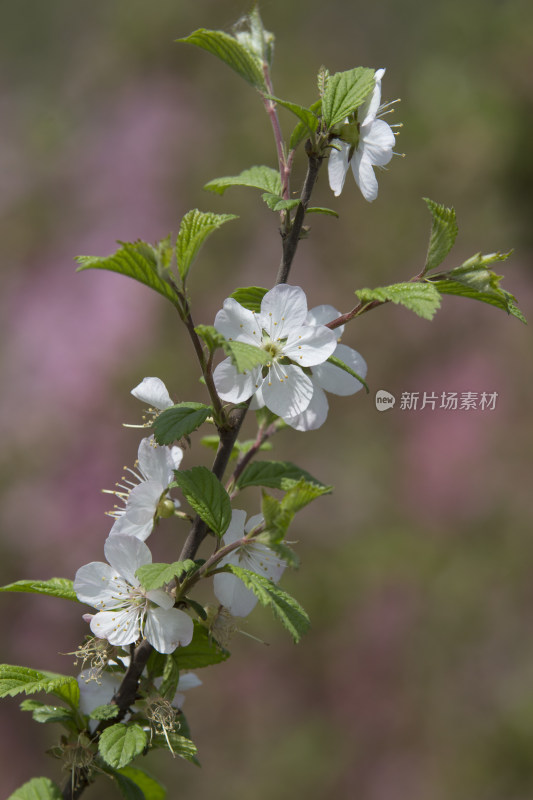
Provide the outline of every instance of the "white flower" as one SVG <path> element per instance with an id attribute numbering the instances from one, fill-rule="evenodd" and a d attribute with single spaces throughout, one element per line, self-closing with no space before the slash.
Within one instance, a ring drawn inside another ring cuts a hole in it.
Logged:
<path id="1" fill-rule="evenodd" d="M 365 199 L 370 202 L 376 199 L 378 192 L 378 185 L 373 166 L 385 166 L 392 159 L 395 136 L 390 126 L 377 116 L 380 110 L 381 90 L 381 80 L 385 72 L 384 68 L 375 72 L 375 86 L 372 93 L 357 110 L 357 123 L 354 141 L 350 142 L 336 139 L 330 153 L 328 164 L 328 174 L 330 186 L 336 197 L 341 193 L 349 165 L 351 164 L 353 175 Z"/>
<path id="2" fill-rule="evenodd" d="M 323 325 L 310 324 L 306 323 L 307 305 L 305 293 L 298 287 L 282 284 L 275 287 L 264 295 L 259 314 L 248 310 L 232 298 L 226 299 L 222 310 L 217 313 L 215 320 L 215 328 L 228 339 L 247 343 L 261 348 L 271 355 L 271 361 L 264 367 L 259 366 L 240 374 L 228 358 L 216 367 L 213 377 L 217 391 L 222 400 L 233 403 L 243 402 L 260 391 L 264 404 L 275 414 L 283 418 L 301 413 L 307 408 L 313 394 L 312 381 L 301 368 L 323 364 L 336 348 L 336 335 Z"/>
<path id="3" fill-rule="evenodd" d="M 331 363 L 324 363 L 311 368 L 311 375 L 314 391 L 310 404 L 304 412 L 293 417 L 286 417 L 285 421 L 294 428 L 301 431 L 313 430 L 319 428 L 324 422 L 328 413 L 329 406 L 325 391 L 341 396 L 347 396 L 355 393 L 363 387 L 362 383 L 348 373 Z M 363 379 L 367 373 L 367 366 L 365 360 L 357 351 L 343 344 L 338 344 L 333 355 L 341 360 Z M 340 316 L 340 312 L 330 305 L 320 305 L 308 311 L 307 320 L 308 324 L 324 324 L 333 320 Z M 344 329 L 344 325 L 334 331 L 340 337 Z"/>
<path id="4" fill-rule="evenodd" d="M 116 507 L 108 514 L 116 519 L 110 532 L 111 535 L 126 534 L 145 540 L 152 532 L 156 516 L 163 516 L 168 513 L 165 504 L 166 491 L 174 478 L 173 471 L 179 468 L 183 455 L 181 448 L 177 447 L 158 446 L 153 436 L 142 440 L 139 446 L 138 453 L 137 471 L 130 468 L 125 468 L 136 479 L 136 483 L 123 477 L 124 484 L 116 484 L 120 491 L 105 490 L 109 493 L 115 494 L 123 503 L 124 507 Z M 172 507 L 169 513 L 173 513 Z"/>
<path id="5" fill-rule="evenodd" d="M 272 550 L 264 545 L 251 539 L 231 552 L 218 563 L 219 567 L 229 564 L 236 565 L 266 577 L 275 582 L 280 579 L 286 566 L 285 562 Z M 257 598 L 251 590 L 245 587 L 244 583 L 235 575 L 230 573 L 217 573 L 214 577 L 214 592 L 218 600 L 233 616 L 240 617 L 247 616 L 253 609 L 257 602 Z M 262 515 L 252 516 L 245 527 L 246 512 L 242 510 L 232 510 L 232 520 L 223 538 L 224 545 L 229 545 L 244 537 L 245 533 L 249 533 L 263 521 Z"/>
<path id="6" fill-rule="evenodd" d="M 159 653 L 172 653 L 177 646 L 190 644 L 193 634 L 193 621 L 184 611 L 173 608 L 174 599 L 162 589 L 144 591 L 135 573 L 139 567 L 152 561 L 151 553 L 145 543 L 133 536 L 117 534 L 107 538 L 104 548 L 106 558 L 109 563 L 93 562 L 82 567 L 77 571 L 74 582 L 74 589 L 79 600 L 97 608 L 99 612 L 90 619 L 91 630 L 97 637 L 107 639 L 112 645 L 123 646 L 134 643 L 141 637 L 145 637 Z"/>
<path id="7" fill-rule="evenodd" d="M 142 382 L 135 387 L 131 392 L 132 395 L 148 405 L 151 409 L 164 410 L 174 405 L 174 404 L 163 381 L 156 377 L 145 377 Z"/>

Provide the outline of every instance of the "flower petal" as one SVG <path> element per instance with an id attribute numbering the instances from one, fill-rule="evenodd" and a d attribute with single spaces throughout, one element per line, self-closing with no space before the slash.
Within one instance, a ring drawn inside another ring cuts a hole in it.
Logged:
<path id="1" fill-rule="evenodd" d="M 186 646 L 192 641 L 194 628 L 192 619 L 184 612 L 178 609 L 149 608 L 147 612 L 144 634 L 147 639 L 158 652 L 166 654 L 172 653 L 179 646 Z"/>
<path id="2" fill-rule="evenodd" d="M 143 439 L 140 443 L 138 450 L 138 455 L 139 469 L 146 480 L 151 480 L 160 483 L 162 487 L 161 491 L 166 488 L 173 479 L 174 462 L 169 448 L 165 446 L 160 446 L 155 442 L 155 438 L 152 436 Z"/>
<path id="3" fill-rule="evenodd" d="M 373 91 L 369 97 L 368 96 L 358 111 L 358 117 L 362 126 L 369 124 L 375 119 L 378 112 L 381 101 L 381 82 L 382 78 L 385 73 L 385 69 L 377 69 L 374 76 L 375 84 Z"/>
<path id="4" fill-rule="evenodd" d="M 279 284 L 265 294 L 261 303 L 261 312 L 258 318 L 262 328 L 266 330 L 272 340 L 282 339 L 297 331 L 304 323 L 307 313 L 307 301 L 305 293 L 301 287 L 284 284 Z"/>
<path id="5" fill-rule="evenodd" d="M 261 344 L 261 331 L 257 324 L 256 315 L 251 311 L 247 309 L 239 303 L 233 298 L 228 298 L 224 301 L 223 308 L 216 315 L 214 325 L 217 331 L 223 335 L 226 339 L 242 341 L 257 346 Z"/>
<path id="6" fill-rule="evenodd" d="M 116 579 L 120 577 L 119 573 L 109 565 L 102 562 L 92 562 L 83 566 L 77 570 L 73 584 L 73 588 L 79 600 L 96 608 L 101 608 L 110 605 L 114 607 L 116 600 L 115 594 L 116 590 Z"/>
<path id="7" fill-rule="evenodd" d="M 131 391 L 132 395 L 151 407 L 163 410 L 173 405 L 173 402 L 163 381 L 156 377 L 145 377 L 142 382 Z"/>
<path id="8" fill-rule="evenodd" d="M 80 710 L 83 714 L 90 714 L 96 707 L 110 703 L 121 682 L 121 676 L 104 671 L 99 675 L 98 682 L 95 680 L 88 680 L 86 672 L 82 672 L 77 676 L 77 680 L 80 690 L 80 702 L 79 706 Z"/>
<path id="9" fill-rule="evenodd" d="M 346 143 L 336 138 L 334 142 L 335 146 L 331 148 L 328 160 L 328 173 L 329 185 L 335 196 L 339 196 L 341 194 L 344 184 L 349 164 L 349 156 L 350 146 Z M 337 146 L 341 149 L 336 149 Z"/>
<path id="10" fill-rule="evenodd" d="M 173 607 L 175 602 L 174 598 L 170 596 L 167 592 L 162 589 L 155 589 L 147 592 L 146 594 L 147 598 L 160 607 L 165 609 L 169 609 Z"/>
<path id="11" fill-rule="evenodd" d="M 331 393 L 341 396 L 345 396 L 353 394 L 363 388 L 363 384 L 351 375 L 340 368 L 330 363 L 325 363 L 313 368 L 313 381 L 317 383 L 323 389 Z M 333 354 L 346 364 L 355 372 L 363 378 L 367 375 L 367 364 L 361 355 L 353 349 L 340 343 Z"/>
<path id="12" fill-rule="evenodd" d="M 251 612 L 257 603 L 257 598 L 251 590 L 246 588 L 242 581 L 235 575 L 228 573 L 219 573 L 214 576 L 214 591 L 215 595 L 219 601 L 233 616 L 240 617 L 245 617 Z"/>
<path id="13" fill-rule="evenodd" d="M 363 155 L 362 157 L 357 150 L 352 161 L 352 169 L 356 182 L 365 198 L 369 203 L 376 199 L 378 194 L 378 183 L 371 164 L 369 160 Z"/>
<path id="14" fill-rule="evenodd" d="M 141 566 L 152 562 L 152 555 L 147 545 L 142 541 L 134 536 L 122 534 L 116 534 L 107 538 L 104 545 L 104 551 L 106 559 L 116 571 L 128 581 L 131 585 L 136 587 L 140 585 L 139 581 L 135 575 L 135 571 Z"/>
<path id="15" fill-rule="evenodd" d="M 286 423 L 295 429 L 301 431 L 306 431 L 318 429 L 326 420 L 329 408 L 328 400 L 324 391 L 317 384 L 314 378 L 314 370 L 313 377 L 314 392 L 310 403 L 306 410 L 297 416 L 289 418 L 285 418 Z"/>
<path id="16" fill-rule="evenodd" d="M 263 398 L 267 407 L 275 414 L 282 417 L 286 416 L 294 416 L 305 410 L 309 404 L 313 393 L 313 388 L 311 380 L 299 367 L 292 365 L 280 365 L 274 362 L 262 384 Z"/>
<path id="17" fill-rule="evenodd" d="M 237 403 L 243 402 L 251 397 L 256 390 L 259 376 L 261 372 L 260 367 L 244 373 L 239 373 L 232 363 L 231 359 L 227 358 L 218 365 L 214 371 L 213 376 L 214 381 L 217 392 L 222 400 L 226 402 Z"/>
<path id="18" fill-rule="evenodd" d="M 286 564 L 275 551 L 263 544 L 252 540 L 238 551 L 241 556 L 241 563 L 243 567 L 265 577 L 276 583 L 281 577 L 286 567 Z"/>
<path id="19" fill-rule="evenodd" d="M 228 545 L 244 537 L 246 516 L 246 512 L 239 509 L 233 509 L 231 521 L 223 537 L 223 541 L 224 545 Z"/>
<path id="20" fill-rule="evenodd" d="M 91 620 L 90 627 L 93 633 L 99 638 L 104 638 L 108 640 L 110 644 L 122 646 L 136 642 L 140 635 L 140 629 L 139 625 L 140 615 L 140 611 L 139 607 L 129 605 L 125 610 L 111 611 L 102 611 L 95 615 Z"/>
<path id="21" fill-rule="evenodd" d="M 297 333 L 290 336 L 283 348 L 283 353 L 289 358 L 301 366 L 314 366 L 327 360 L 333 353 L 337 345 L 337 336 L 335 332 L 323 325 L 315 326 L 304 325 L 299 328 Z"/>
<path id="22" fill-rule="evenodd" d="M 388 164 L 392 157 L 395 143 L 395 137 L 393 131 L 385 121 L 379 119 L 374 121 L 368 130 L 361 129 L 361 137 L 359 149 L 363 151 L 364 155 L 373 165 L 382 166 Z"/>

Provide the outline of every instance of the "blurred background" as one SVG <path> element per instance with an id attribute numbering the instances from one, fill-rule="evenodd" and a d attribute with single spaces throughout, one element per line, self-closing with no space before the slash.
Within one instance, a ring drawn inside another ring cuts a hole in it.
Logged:
<path id="1" fill-rule="evenodd" d="M 259 609 L 241 627 L 270 646 L 236 634 L 230 661 L 201 673 L 205 685 L 189 694 L 185 708 L 203 765 L 200 769 L 159 752 L 140 765 L 163 777 L 170 797 L 205 798 L 214 790 L 220 800 L 291 798 L 357 800 L 525 800 L 533 796 L 533 546 L 531 500 L 531 340 L 528 328 L 493 307 L 448 297 L 432 324 L 396 307 L 381 308 L 350 325 L 343 338 L 368 360 L 371 394 L 331 399 L 328 424 L 315 433 L 284 432 L 275 443 L 274 458 L 292 458 L 336 490 L 300 514 L 292 530 L 303 566 L 282 583 L 310 612 L 314 627 L 298 647 Z M 276 166 L 272 135 L 258 95 L 208 53 L 173 41 L 199 27 L 228 29 L 250 6 L 238 0 L 105 0 L 4 0 L 0 30 L 1 312 L 0 582 L 73 575 L 81 564 L 102 559 L 111 499 L 103 494 L 135 459 L 140 434 L 121 425 L 140 421 L 141 407 L 128 393 L 146 374 L 162 377 L 175 400 L 204 399 L 188 342 L 169 303 L 131 280 L 99 271 L 75 274 L 75 255 L 110 255 L 117 239 L 155 241 L 176 230 L 189 208 L 241 214 L 206 245 L 190 279 L 196 322 L 211 323 L 224 297 L 238 285 L 272 285 L 279 260 L 277 220 L 253 190 L 232 189 L 223 198 L 201 191 L 207 181 L 261 163 Z M 516 250 L 499 271 L 531 320 L 533 8 L 526 0 L 447 0 L 368 3 L 266 0 L 261 6 L 264 24 L 278 36 L 273 80 L 277 95 L 306 105 L 316 98 L 316 73 L 323 63 L 333 72 L 361 65 L 386 68 L 382 100 L 402 99 L 393 116 L 403 124 L 396 157 L 379 177 L 379 200 L 367 205 L 349 175 L 341 199 L 332 198 L 323 169 L 313 203 L 337 208 L 342 218 L 313 217 L 310 240 L 302 242 L 290 280 L 307 288 L 310 306 L 327 301 L 345 312 L 354 304 L 353 289 L 409 279 L 424 263 L 430 220 L 422 195 L 456 208 L 460 233 L 446 264 L 453 267 L 477 251 Z M 87 631 L 76 605 L 49 598 L 2 594 L 2 661 L 75 674 L 71 652 Z M 58 762 L 43 753 L 59 737 L 59 728 L 35 724 L 14 699 L 2 701 L 1 794 L 6 797 L 29 778 L 45 774 L 62 783 Z M 495 410 L 375 410 L 374 394 L 379 388 L 392 392 L 498 392 Z M 150 545 L 158 558 L 175 559 L 185 532 L 166 525 Z M 102 779 L 84 795 L 88 798 L 118 798 L 116 787 Z M 184 465 L 212 461 L 195 436 Z M 304 157 L 299 156 L 293 189 L 305 172 Z M 260 496 L 249 489 L 248 506 L 256 509 Z M 287 137 L 294 121 L 280 111 Z"/>

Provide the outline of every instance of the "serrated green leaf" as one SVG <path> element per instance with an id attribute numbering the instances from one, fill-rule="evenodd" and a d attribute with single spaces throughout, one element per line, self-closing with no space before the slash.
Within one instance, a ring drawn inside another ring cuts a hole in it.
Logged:
<path id="1" fill-rule="evenodd" d="M 33 778 L 11 794 L 8 800 L 62 800 L 63 794 L 57 785 L 49 779 L 45 777 Z"/>
<path id="2" fill-rule="evenodd" d="M 189 739 L 176 733 L 169 732 L 166 737 L 163 735 L 154 735 L 151 741 L 151 748 L 160 748 L 169 749 L 169 745 L 175 755 L 179 756 L 198 765 L 198 761 L 196 757 L 198 751 L 196 745 Z"/>
<path id="3" fill-rule="evenodd" d="M 101 269 L 125 275 L 151 288 L 170 300 L 173 304 L 177 304 L 177 296 L 173 288 L 158 274 L 157 265 L 157 259 L 153 247 L 141 241 L 133 243 L 126 243 L 118 242 L 123 246 L 114 254 L 107 257 L 79 256 L 75 259 L 79 265 L 77 272 L 89 269 Z"/>
<path id="4" fill-rule="evenodd" d="M 171 563 L 151 563 L 143 565 L 136 570 L 136 575 L 144 588 L 148 591 L 157 589 L 170 582 L 176 577 L 184 573 L 190 573 L 197 569 L 197 565 L 191 558 L 184 561 L 178 561 Z"/>
<path id="5" fill-rule="evenodd" d="M 223 349 L 230 358 L 233 364 L 239 373 L 245 373 L 253 369 L 258 366 L 269 364 L 272 360 L 272 355 L 265 350 L 245 342 L 225 340 Z"/>
<path id="6" fill-rule="evenodd" d="M 222 348 L 225 339 L 213 326 L 207 325 L 197 325 L 194 329 L 197 334 L 205 343 L 212 354 L 217 348 Z"/>
<path id="7" fill-rule="evenodd" d="M 310 621 L 308 615 L 298 602 L 290 595 L 283 591 L 271 581 L 265 577 L 249 570 L 244 569 L 236 565 L 228 564 L 227 569 L 241 579 L 247 588 L 251 589 L 261 604 L 266 607 L 270 607 L 275 615 L 289 632 L 295 642 L 299 641 L 301 637 L 310 627 Z"/>
<path id="8" fill-rule="evenodd" d="M 292 132 L 289 143 L 289 149 L 293 150 L 305 139 L 309 137 L 309 128 L 307 124 L 301 121 L 296 126 Z M 309 111 L 313 113 L 317 117 L 321 115 L 322 100 L 320 99 L 316 101 L 309 107 Z"/>
<path id="9" fill-rule="evenodd" d="M 436 203 L 428 198 L 423 198 L 432 216 L 432 226 L 425 267 L 424 272 L 437 267 L 444 259 L 453 246 L 458 232 L 455 210 Z"/>
<path id="10" fill-rule="evenodd" d="M 259 314 L 261 308 L 261 303 L 264 296 L 268 291 L 266 288 L 254 286 L 248 287 L 240 287 L 230 294 L 231 297 L 241 304 L 245 308 Z"/>
<path id="11" fill-rule="evenodd" d="M 167 793 L 165 788 L 155 779 L 143 770 L 129 766 L 126 766 L 119 770 L 113 772 L 113 774 L 122 793 L 126 800 L 137 800 L 137 796 L 142 800 L 165 800 Z M 135 794 L 132 785 L 136 787 L 140 795 Z"/>
<path id="12" fill-rule="evenodd" d="M 267 99 L 268 99 L 292 112 L 296 116 L 297 116 L 306 128 L 309 134 L 317 131 L 319 124 L 319 119 L 311 108 L 307 108 L 298 104 L 283 100 L 277 97 L 271 95 L 267 95 Z"/>
<path id="13" fill-rule="evenodd" d="M 171 702 L 175 696 L 178 687 L 179 677 L 179 669 L 174 659 L 170 656 L 168 656 L 166 661 L 161 684 L 158 690 L 161 697 Z"/>
<path id="14" fill-rule="evenodd" d="M 511 253 L 493 253 L 486 255 L 478 253 L 460 266 L 445 273 L 427 277 L 441 294 L 452 294 L 487 303 L 499 308 L 514 316 L 526 324 L 528 322 L 516 304 L 516 298 L 509 292 L 500 286 L 501 276 L 486 267 L 492 263 L 505 260 Z"/>
<path id="15" fill-rule="evenodd" d="M 71 722 L 73 719 L 73 710 L 60 706 L 56 706 L 45 704 L 32 700 L 26 700 L 20 703 L 21 710 L 31 712 L 34 720 L 40 723 L 58 722 L 60 723 Z"/>
<path id="16" fill-rule="evenodd" d="M 368 385 L 364 379 L 357 373 L 353 370 L 344 362 L 339 358 L 335 356 L 331 356 L 326 360 L 333 365 L 336 366 L 349 374 L 353 377 L 357 379 L 365 388 L 368 395 L 369 389 Z"/>
<path id="17" fill-rule="evenodd" d="M 317 213 L 331 216 L 339 218 L 339 214 L 335 211 L 331 209 L 324 207 L 310 207 L 306 209 L 306 213 Z"/>
<path id="18" fill-rule="evenodd" d="M 221 195 L 231 186 L 242 186 L 254 188 L 277 195 L 281 194 L 281 179 L 278 171 L 272 168 L 265 166 L 254 166 L 235 176 L 228 176 L 215 179 L 207 183 L 203 188 Z"/>
<path id="19" fill-rule="evenodd" d="M 201 465 L 186 471 L 175 471 L 175 485 L 179 486 L 190 505 L 213 532 L 220 537 L 224 534 L 230 523 L 232 514 L 230 498 L 221 483 L 211 471 Z"/>
<path id="20" fill-rule="evenodd" d="M 154 437 L 159 445 L 169 445 L 199 428 L 213 412 L 212 407 L 196 402 L 183 402 L 164 410 L 154 419 L 153 424 Z"/>
<path id="21" fill-rule="evenodd" d="M 181 222 L 176 245 L 176 254 L 178 270 L 182 281 L 185 282 L 189 270 L 197 256 L 200 249 L 205 240 L 216 230 L 227 222 L 239 218 L 234 214 L 217 214 L 209 212 L 202 212 L 197 209 L 193 209 L 184 216 Z"/>
<path id="22" fill-rule="evenodd" d="M 271 488 L 281 489 L 286 491 L 291 488 L 303 478 L 310 483 L 323 487 L 324 485 L 307 472 L 291 462 L 283 461 L 258 461 L 252 463 L 246 467 L 240 476 L 236 484 L 239 489 L 243 489 L 249 486 L 265 486 Z"/>
<path id="23" fill-rule="evenodd" d="M 260 60 L 256 57 L 242 44 L 235 38 L 223 32 L 204 29 L 198 29 L 186 37 L 176 40 L 180 42 L 189 43 L 197 46 L 211 53 L 224 62 L 255 88 L 261 91 L 267 90 Z"/>
<path id="24" fill-rule="evenodd" d="M 330 494 L 334 487 L 310 482 L 302 478 L 289 489 L 281 500 L 281 509 L 293 515 L 315 499 L 325 494 Z"/>
<path id="25" fill-rule="evenodd" d="M 75 678 L 51 672 L 34 670 L 28 667 L 0 664 L 0 697 L 15 696 L 22 693 L 29 695 L 41 692 L 57 695 L 76 707 L 76 698 L 79 703 L 79 687 Z"/>
<path id="26" fill-rule="evenodd" d="M 237 458 L 240 454 L 244 454 L 250 450 L 255 444 L 255 440 L 251 439 L 242 442 L 238 441 L 234 444 L 230 458 L 231 461 Z M 220 443 L 220 437 L 217 435 L 204 436 L 200 441 L 200 444 L 212 450 L 217 451 Z M 260 451 L 269 451 L 273 449 L 273 446 L 271 442 L 266 441 L 261 444 L 259 448 Z"/>
<path id="27" fill-rule="evenodd" d="M 340 123 L 361 104 L 373 90 L 375 83 L 374 75 L 375 71 L 369 68 L 358 67 L 344 72 L 339 72 L 329 77 L 322 101 L 322 115 L 325 126 L 328 130 Z"/>
<path id="28" fill-rule="evenodd" d="M 133 723 L 118 723 L 103 730 L 100 736 L 98 747 L 99 754 L 105 762 L 115 769 L 119 769 L 126 766 L 138 755 L 142 753 L 147 744 L 147 735 L 140 725 Z"/>
<path id="29" fill-rule="evenodd" d="M 58 597 L 74 601 L 79 602 L 77 597 L 73 589 L 73 584 L 72 580 L 61 578 L 52 578 L 44 581 L 34 580 L 22 580 L 0 587 L 0 592 L 16 592 L 35 593 Z"/>
<path id="30" fill-rule="evenodd" d="M 183 671 L 196 669 L 223 662 L 229 658 L 230 654 L 228 651 L 220 647 L 214 640 L 205 626 L 194 619 L 194 631 L 193 638 L 190 644 L 185 647 L 179 647 L 172 655 L 179 670 Z"/>
<path id="31" fill-rule="evenodd" d="M 300 200 L 296 199 L 285 199 L 281 196 L 268 193 L 262 193 L 262 199 L 271 210 L 277 212 L 284 210 L 291 210 L 295 208 L 300 204 Z"/>
<path id="32" fill-rule="evenodd" d="M 112 719 L 117 716 L 120 712 L 119 706 L 109 703 L 111 704 L 100 705 L 94 708 L 88 715 L 90 719 L 99 720 L 105 720 Z"/>
<path id="33" fill-rule="evenodd" d="M 262 494 L 262 512 L 264 520 L 265 529 L 262 535 L 272 544 L 276 544 L 283 541 L 294 516 L 294 512 L 282 507 L 281 502 L 264 492 Z"/>
<path id="34" fill-rule="evenodd" d="M 401 304 L 426 320 L 431 320 L 440 306 L 440 294 L 433 285 L 427 282 L 404 282 L 374 289 L 362 289 L 355 292 L 360 301 L 364 304 L 375 301 L 382 302 L 390 301 L 396 304 Z"/>

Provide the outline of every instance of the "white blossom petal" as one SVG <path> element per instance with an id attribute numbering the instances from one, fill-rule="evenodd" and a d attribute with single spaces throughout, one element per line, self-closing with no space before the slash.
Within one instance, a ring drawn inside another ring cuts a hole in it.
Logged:
<path id="1" fill-rule="evenodd" d="M 251 612 L 257 603 L 257 598 L 251 590 L 246 588 L 244 584 L 237 576 L 230 573 L 219 573 L 214 576 L 214 593 L 221 604 L 235 617 L 245 617 Z"/>
<path id="2" fill-rule="evenodd" d="M 239 373 L 232 363 L 231 359 L 227 358 L 218 365 L 213 373 L 213 378 L 217 392 L 221 399 L 226 402 L 239 403 L 248 399 L 254 394 L 261 372 L 261 367 L 255 368 L 248 372 L 243 373 Z"/>
<path id="3" fill-rule="evenodd" d="M 218 332 L 222 334 L 226 339 L 242 341 L 257 346 L 261 344 L 261 330 L 257 323 L 256 316 L 253 312 L 247 309 L 239 303 L 233 298 L 227 298 L 224 302 L 223 309 L 218 312 L 215 318 L 214 326 Z"/>
<path id="4" fill-rule="evenodd" d="M 81 713 L 88 715 L 99 706 L 109 704 L 121 683 L 121 676 L 104 671 L 100 675 L 98 681 L 92 680 L 87 680 L 87 674 L 83 671 L 77 676 L 77 680 L 80 690 L 80 701 L 79 706 Z M 94 719 L 95 727 L 99 723 Z"/>
<path id="5" fill-rule="evenodd" d="M 110 605 L 114 606 L 116 602 L 116 582 L 120 577 L 119 573 L 108 564 L 101 562 L 92 562 L 83 566 L 77 570 L 73 584 L 73 588 L 79 600 L 96 608 L 102 608 Z"/>
<path id="6" fill-rule="evenodd" d="M 378 112 L 381 101 L 381 81 L 386 70 L 384 69 L 377 69 L 374 76 L 375 85 L 373 90 L 369 97 L 367 97 L 358 112 L 358 117 L 361 123 L 361 127 L 368 124 L 374 120 Z"/>
<path id="7" fill-rule="evenodd" d="M 300 327 L 296 333 L 289 336 L 286 343 L 283 348 L 284 354 L 298 365 L 307 367 L 316 365 L 325 361 L 332 355 L 337 344 L 337 335 L 331 330 L 324 325 L 314 326 L 315 327 L 305 325 Z"/>
<path id="8" fill-rule="evenodd" d="M 223 541 L 224 545 L 232 544 L 236 541 L 244 537 L 245 531 L 246 511 L 238 509 L 233 509 L 231 521 L 223 537 Z M 228 563 L 225 560 L 224 563 Z"/>
<path id="9" fill-rule="evenodd" d="M 160 607 L 165 609 L 169 609 L 173 607 L 175 602 L 174 598 L 162 589 L 155 589 L 146 592 L 146 595 L 149 600 L 156 604 Z"/>
<path id="10" fill-rule="evenodd" d="M 192 619 L 184 612 L 178 609 L 149 608 L 147 613 L 144 632 L 146 638 L 158 652 L 165 654 L 171 653 L 179 646 L 187 646 L 192 640 L 194 628 Z"/>
<path id="11" fill-rule="evenodd" d="M 108 640 L 111 645 L 124 646 L 136 642 L 140 636 L 140 619 L 141 613 L 139 608 L 131 605 L 126 608 L 117 610 L 102 611 L 92 617 L 90 624 L 91 631 L 99 638 L 104 638 Z"/>
<path id="12" fill-rule="evenodd" d="M 131 391 L 132 395 L 149 406 L 161 410 L 163 410 L 174 405 L 174 404 L 163 381 L 156 377 L 145 377 L 142 382 Z"/>
<path id="13" fill-rule="evenodd" d="M 329 408 L 329 404 L 325 392 L 316 382 L 313 377 L 314 392 L 310 403 L 306 410 L 295 417 L 285 418 L 286 423 L 295 429 L 301 431 L 306 431 L 318 429 L 326 420 Z"/>
<path id="14" fill-rule="evenodd" d="M 142 439 L 138 449 L 138 455 L 139 469 L 145 479 L 155 481 L 161 484 L 162 488 L 161 491 L 167 488 L 173 479 L 174 460 L 168 447 L 157 445 L 153 436 Z"/>
<path id="15" fill-rule="evenodd" d="M 285 338 L 294 333 L 304 324 L 307 313 L 307 301 L 305 293 L 301 287 L 284 284 L 279 284 L 265 294 L 261 303 L 261 312 L 258 318 L 262 328 L 266 330 L 271 339 L 276 340 Z"/>
<path id="16" fill-rule="evenodd" d="M 293 365 L 281 365 L 273 363 L 262 385 L 263 398 L 267 407 L 275 414 L 282 417 L 295 415 L 302 412 L 309 405 L 313 392 L 312 380 L 298 367 Z"/>
<path id="17" fill-rule="evenodd" d="M 328 173 L 329 185 L 335 196 L 339 196 L 343 188 L 349 164 L 349 154 L 350 148 L 349 144 L 335 138 L 334 145 L 336 146 L 331 148 L 328 160 Z"/>
<path id="18" fill-rule="evenodd" d="M 140 583 L 138 579 L 135 575 L 136 570 L 141 566 L 152 562 L 152 556 L 150 550 L 144 542 L 134 536 L 130 536 L 122 534 L 116 534 L 107 538 L 104 547 L 105 556 L 110 565 L 134 587 L 138 587 Z"/>
<path id="19" fill-rule="evenodd" d="M 361 142 L 365 157 L 374 165 L 380 166 L 384 166 L 390 162 L 393 154 L 393 148 L 395 144 L 395 137 L 391 127 L 383 120 L 379 119 L 374 121 L 368 130 L 361 129 Z"/>
<path id="20" fill-rule="evenodd" d="M 313 368 L 313 380 L 326 391 L 341 396 L 345 396 L 353 394 L 363 388 L 363 384 L 344 370 L 330 363 L 325 363 Z M 354 349 L 340 343 L 333 354 L 363 378 L 365 378 L 367 373 L 367 364 L 361 355 Z"/>
<path id="21" fill-rule="evenodd" d="M 376 199 L 378 194 L 378 183 L 374 173 L 373 168 L 369 160 L 363 155 L 356 151 L 352 160 L 352 169 L 354 177 L 365 199 L 370 202 Z"/>

